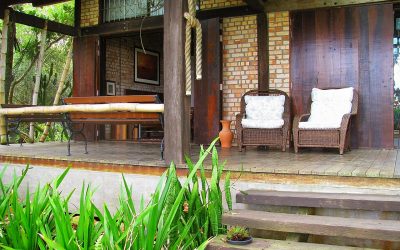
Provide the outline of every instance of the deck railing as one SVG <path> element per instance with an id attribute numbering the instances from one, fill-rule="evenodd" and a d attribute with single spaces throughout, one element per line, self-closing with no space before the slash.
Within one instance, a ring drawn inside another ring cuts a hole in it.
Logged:
<path id="1" fill-rule="evenodd" d="M 149 16 L 158 16 L 164 14 L 164 0 L 102 0 L 102 17 L 104 23 L 108 22 L 119 21 L 133 18 L 137 18 Z"/>

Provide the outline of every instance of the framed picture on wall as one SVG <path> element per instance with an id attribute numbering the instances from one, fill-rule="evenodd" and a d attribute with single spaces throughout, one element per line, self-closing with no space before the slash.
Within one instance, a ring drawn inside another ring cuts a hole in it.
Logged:
<path id="1" fill-rule="evenodd" d="M 134 78 L 135 82 L 148 84 L 155 85 L 160 85 L 160 57 L 158 52 L 150 51 L 147 50 L 145 51 L 139 48 L 135 48 L 134 53 L 135 53 Z"/>
<path id="2" fill-rule="evenodd" d="M 113 96 L 115 96 L 116 95 L 115 82 L 111 81 L 107 81 L 106 84 L 106 95 Z"/>

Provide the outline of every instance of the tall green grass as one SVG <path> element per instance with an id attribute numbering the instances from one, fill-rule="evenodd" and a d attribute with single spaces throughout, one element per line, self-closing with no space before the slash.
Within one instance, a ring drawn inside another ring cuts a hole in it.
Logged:
<path id="1" fill-rule="evenodd" d="M 168 170 L 161 176 L 158 184 L 149 201 L 146 205 L 142 196 L 140 204 L 135 204 L 133 200 L 133 191 L 123 175 L 122 191 L 120 196 L 118 209 L 112 214 L 106 204 L 103 208 L 98 208 L 93 204 L 92 199 L 94 192 L 90 185 L 83 184 L 80 195 L 80 206 L 77 214 L 70 213 L 68 206 L 72 192 L 64 198 L 59 193 L 57 189 L 69 171 L 68 169 L 52 182 L 42 187 L 38 187 L 33 194 L 27 188 L 25 198 L 19 197 L 18 190 L 28 171 L 27 167 L 20 177 L 15 176 L 11 184 L 5 185 L 1 177 L 0 185 L 0 247 L 7 249 L 138 249 L 204 249 L 210 238 L 226 230 L 221 223 L 221 217 L 223 210 L 223 193 L 220 187 L 220 183 L 225 163 L 220 164 L 214 141 L 206 150 L 201 148 L 199 159 L 195 164 L 187 157 L 188 174 L 185 180 L 178 178 L 175 165 L 171 164 Z M 225 185 L 224 189 L 227 206 L 231 210 L 232 204 L 230 190 L 230 172 L 225 176 Z M 204 162 L 211 154 L 211 176 L 207 179 Z M 5 173 L 3 169 L 0 177 Z M 139 193 L 140 189 L 134 192 Z"/>

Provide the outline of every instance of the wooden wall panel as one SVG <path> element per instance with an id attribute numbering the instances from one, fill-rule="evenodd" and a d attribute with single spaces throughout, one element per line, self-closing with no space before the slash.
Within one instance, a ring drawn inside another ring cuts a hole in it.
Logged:
<path id="1" fill-rule="evenodd" d="M 291 88 L 293 99 L 293 113 L 298 114 L 308 111 L 308 105 L 311 91 L 313 87 L 325 88 L 353 86 L 359 93 L 359 112 L 352 126 L 352 143 L 354 147 L 371 148 L 393 148 L 393 67 L 392 44 L 393 22 L 393 6 L 389 4 L 368 6 L 326 9 L 291 12 Z"/>
<path id="2" fill-rule="evenodd" d="M 80 37 L 74 38 L 73 59 L 73 97 L 96 96 L 99 84 L 100 75 L 99 72 L 99 55 L 97 52 L 97 50 L 99 39 L 96 35 L 91 37 Z M 96 139 L 96 125 L 85 125 L 85 129 L 84 132 L 88 140 L 92 141 Z M 78 140 L 80 138 L 75 138 Z"/>
<path id="3" fill-rule="evenodd" d="M 221 75 L 222 69 L 220 35 L 220 25 L 219 18 L 215 18 L 202 21 L 203 35 L 203 75 L 201 80 L 195 81 L 194 90 L 194 142 L 197 144 L 209 144 L 217 137 L 220 130 L 220 120 L 222 116 L 221 111 L 221 98 L 220 83 L 222 82 Z"/>

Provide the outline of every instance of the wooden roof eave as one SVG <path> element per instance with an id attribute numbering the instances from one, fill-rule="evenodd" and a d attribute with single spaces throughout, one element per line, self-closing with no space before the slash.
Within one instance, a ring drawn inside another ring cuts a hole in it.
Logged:
<path id="1" fill-rule="evenodd" d="M 30 3 L 35 7 L 39 7 L 47 5 L 51 5 L 60 3 L 65 2 L 72 1 L 70 0 L 3 0 L 6 2 L 6 6 L 10 6 L 14 5 Z"/>
<path id="2" fill-rule="evenodd" d="M 400 0 L 326 0 L 322 1 L 318 0 L 266 0 L 264 7 L 265 12 L 271 12 L 290 11 L 303 10 L 323 8 L 328 8 L 349 6 L 353 6 L 371 4 L 399 3 Z M 246 1 L 252 1 L 248 0 Z"/>

